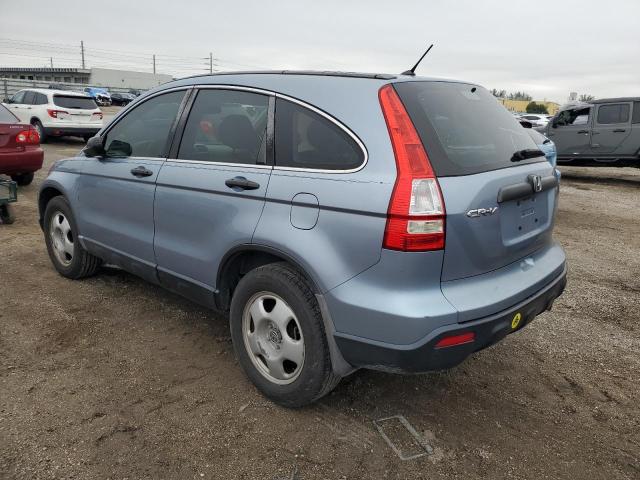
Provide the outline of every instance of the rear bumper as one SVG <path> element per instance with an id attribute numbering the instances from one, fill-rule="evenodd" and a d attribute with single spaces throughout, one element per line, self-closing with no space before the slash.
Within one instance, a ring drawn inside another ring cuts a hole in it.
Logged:
<path id="1" fill-rule="evenodd" d="M 416 373 L 450 368 L 459 364 L 473 353 L 497 343 L 509 334 L 519 330 L 528 324 L 538 315 L 550 308 L 555 299 L 561 295 L 566 285 L 566 266 L 560 275 L 533 295 L 516 305 L 490 316 L 465 322 L 442 326 L 434 330 L 424 338 L 410 345 L 394 345 L 338 333 L 334 334 L 335 341 L 345 361 L 355 368 L 368 368 L 387 371 Z M 476 336 L 473 342 L 445 348 L 437 348 L 436 344 L 445 337 L 473 332 Z M 520 314 L 520 321 L 513 329 L 512 324 L 517 314 Z"/>
<path id="2" fill-rule="evenodd" d="M 22 151 L 4 152 L 0 152 L 0 173 L 10 175 L 34 172 L 42 168 L 44 153 L 42 149 L 38 147 Z"/>
<path id="3" fill-rule="evenodd" d="M 95 135 L 102 127 L 86 126 L 56 126 L 54 127 L 44 127 L 45 134 L 49 136 L 76 136 Z"/>

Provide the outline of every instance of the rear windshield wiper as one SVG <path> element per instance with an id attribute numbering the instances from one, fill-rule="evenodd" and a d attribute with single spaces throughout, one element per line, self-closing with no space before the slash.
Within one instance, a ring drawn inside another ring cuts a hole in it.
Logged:
<path id="1" fill-rule="evenodd" d="M 528 159 L 533 158 L 544 156 L 544 154 L 541 150 L 537 149 L 524 149 L 515 152 L 511 158 L 511 162 L 516 162 Z"/>

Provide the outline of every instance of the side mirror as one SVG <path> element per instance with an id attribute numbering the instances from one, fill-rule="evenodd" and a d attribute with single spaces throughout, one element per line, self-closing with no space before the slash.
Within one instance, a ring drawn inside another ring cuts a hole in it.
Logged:
<path id="1" fill-rule="evenodd" d="M 86 145 L 83 151 L 86 157 L 101 157 L 105 155 L 105 151 L 102 139 L 100 136 L 96 135 L 97 136 L 92 137 L 88 140 Z"/>
<path id="2" fill-rule="evenodd" d="M 132 154 L 132 148 L 130 144 L 126 142 L 118 140 L 113 140 L 110 144 L 108 149 L 106 152 L 106 156 L 111 157 L 130 157 Z"/>
<path id="3" fill-rule="evenodd" d="M 558 124 L 558 117 L 554 117 L 553 119 L 552 117 L 551 124 L 552 128 L 557 128 Z"/>

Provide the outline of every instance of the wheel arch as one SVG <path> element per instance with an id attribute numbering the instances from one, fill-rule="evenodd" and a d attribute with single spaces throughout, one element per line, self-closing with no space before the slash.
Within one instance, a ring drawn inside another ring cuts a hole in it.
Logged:
<path id="1" fill-rule="evenodd" d="M 227 310 L 235 287 L 244 274 L 257 267 L 276 262 L 286 262 L 298 270 L 308 283 L 314 294 L 322 292 L 317 280 L 295 257 L 288 253 L 272 247 L 256 244 L 242 244 L 231 249 L 223 257 L 218 270 L 216 279 L 217 299 L 218 306 L 223 310 Z"/>
<path id="2" fill-rule="evenodd" d="M 41 228 L 43 225 L 43 221 L 44 213 L 48 204 L 51 200 L 57 196 L 62 196 L 66 197 L 64 190 L 60 185 L 56 184 L 49 184 L 42 187 L 40 191 L 38 197 L 38 201 L 39 221 Z"/>

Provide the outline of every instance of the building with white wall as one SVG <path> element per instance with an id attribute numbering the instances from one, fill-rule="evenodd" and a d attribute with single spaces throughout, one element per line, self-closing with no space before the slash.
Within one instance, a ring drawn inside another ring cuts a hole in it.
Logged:
<path id="1" fill-rule="evenodd" d="M 172 76 L 165 74 L 156 74 L 148 72 L 142 72 L 96 68 L 85 69 L 77 68 L 24 67 L 0 67 L 0 78 L 19 80 L 28 80 L 39 82 L 78 84 L 129 89 L 149 89 L 172 80 Z"/>

